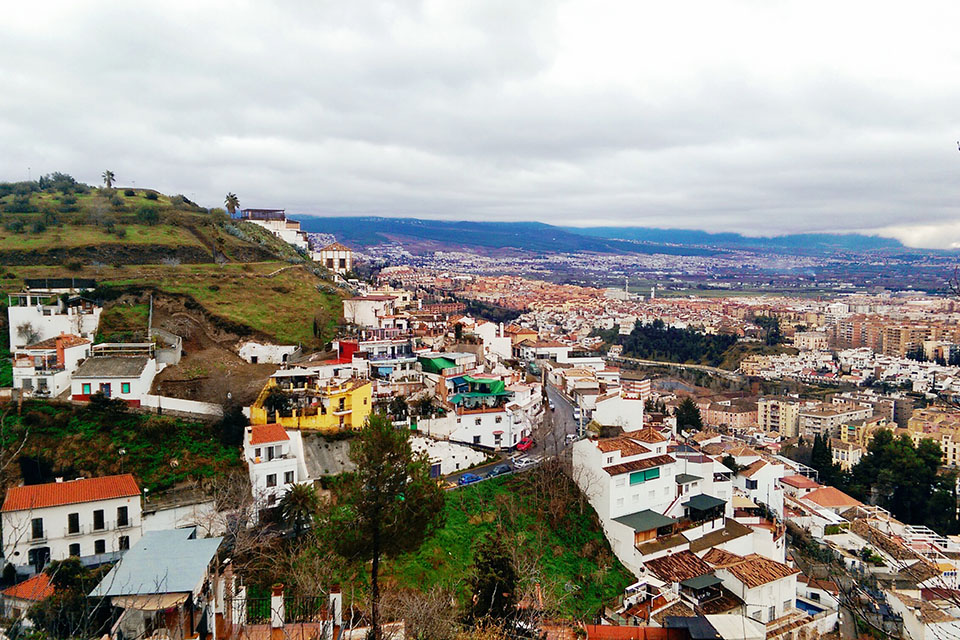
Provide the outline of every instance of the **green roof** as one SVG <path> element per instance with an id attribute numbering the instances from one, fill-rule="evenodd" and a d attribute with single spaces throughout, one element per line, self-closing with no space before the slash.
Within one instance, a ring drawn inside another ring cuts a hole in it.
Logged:
<path id="1" fill-rule="evenodd" d="M 703 479 L 699 476 L 694 475 L 690 474 L 682 473 L 676 476 L 675 480 L 677 484 L 684 484 Z"/>
<path id="2" fill-rule="evenodd" d="M 425 371 L 429 373 L 441 373 L 444 369 L 456 367 L 457 366 L 455 362 L 445 357 L 421 357 L 420 360 L 422 366 Z"/>
<path id="3" fill-rule="evenodd" d="M 722 584 L 722 580 L 713 574 L 706 574 L 681 581 L 680 585 L 695 590 L 701 589 Z"/>
<path id="4" fill-rule="evenodd" d="M 661 514 L 649 509 L 613 519 L 617 522 L 633 528 L 635 532 L 639 532 L 648 531 L 677 523 L 676 519 Z"/>
<path id="5" fill-rule="evenodd" d="M 490 390 L 483 395 L 502 395 L 507 393 L 505 389 L 505 383 L 501 380 L 497 379 L 477 378 L 467 375 L 462 378 L 471 385 L 484 385 L 488 386 Z"/>
<path id="6" fill-rule="evenodd" d="M 700 494 L 693 497 L 682 505 L 693 509 L 703 511 L 719 506 L 727 504 L 724 500 L 704 494 Z"/>

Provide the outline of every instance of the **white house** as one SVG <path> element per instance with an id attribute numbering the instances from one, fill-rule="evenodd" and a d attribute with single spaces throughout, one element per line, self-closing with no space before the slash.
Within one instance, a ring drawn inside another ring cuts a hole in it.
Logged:
<path id="1" fill-rule="evenodd" d="M 281 345 L 265 344 L 249 341 L 242 344 L 238 351 L 238 355 L 247 362 L 254 364 L 282 364 L 300 353 L 300 347 L 293 345 Z"/>
<path id="2" fill-rule="evenodd" d="M 734 479 L 735 486 L 743 491 L 755 502 L 761 502 L 779 515 L 783 515 L 783 488 L 779 480 L 785 477 L 785 466 L 781 463 L 776 463 L 763 459 L 757 459 L 739 472 Z"/>
<path id="3" fill-rule="evenodd" d="M 643 428 L 643 401 L 636 397 L 622 395 L 619 390 L 597 397 L 592 415 L 592 419 L 602 426 L 620 426 L 626 431 L 638 430 Z"/>
<path id="4" fill-rule="evenodd" d="M 56 397 L 70 388 L 71 377 L 83 359 L 90 355 L 90 339 L 73 335 L 63 334 L 17 349 L 14 354 L 13 365 L 13 388 L 22 390 L 25 395 Z"/>
<path id="5" fill-rule="evenodd" d="M 8 296 L 8 313 L 10 344 L 11 352 L 21 347 L 63 334 L 75 335 L 92 340 L 96 333 L 102 308 L 95 302 L 59 289 L 45 289 L 29 289 Z"/>
<path id="6" fill-rule="evenodd" d="M 309 244 L 306 233 L 301 230 L 300 222 L 287 218 L 284 209 L 245 209 L 240 211 L 240 218 L 257 225 L 265 229 L 282 240 L 297 248 L 305 251 L 309 249 Z"/>
<path id="7" fill-rule="evenodd" d="M 782 617 L 795 608 L 797 574 L 798 570 L 787 565 L 757 554 L 740 557 L 728 552 L 729 557 L 715 568 L 715 575 L 723 581 L 723 586 L 744 602 L 747 617 L 763 623 L 768 623 Z"/>
<path id="8" fill-rule="evenodd" d="M 93 355 L 82 363 L 73 374 L 71 384 L 71 396 L 74 401 L 88 401 L 93 394 L 102 393 L 109 398 L 120 398 L 132 406 L 138 406 L 149 393 L 157 370 L 156 360 L 148 356 L 129 356 Z"/>
<path id="9" fill-rule="evenodd" d="M 335 242 L 324 247 L 318 251 L 314 252 L 313 259 L 328 269 L 338 274 L 343 275 L 351 271 L 353 266 L 352 259 L 352 250 L 341 243 Z"/>
<path id="10" fill-rule="evenodd" d="M 93 564 L 112 560 L 138 540 L 142 534 L 140 490 L 132 475 L 127 474 L 17 487 L 8 490 L 0 512 L 3 534 L 3 556 L 21 573 L 37 573 L 50 561 L 76 556 L 86 563 Z"/>
<path id="11" fill-rule="evenodd" d="M 390 295 L 369 295 L 343 299 L 343 305 L 344 321 L 348 324 L 353 324 L 368 328 L 380 328 L 384 317 L 393 315 L 395 307 L 395 297 Z"/>
<path id="12" fill-rule="evenodd" d="M 308 473 L 305 465 L 303 444 L 300 432 L 295 430 L 287 431 L 281 425 L 275 423 L 247 427 L 244 436 L 244 458 L 247 463 L 254 498 L 264 506 L 274 506 L 292 486 L 308 481 Z"/>

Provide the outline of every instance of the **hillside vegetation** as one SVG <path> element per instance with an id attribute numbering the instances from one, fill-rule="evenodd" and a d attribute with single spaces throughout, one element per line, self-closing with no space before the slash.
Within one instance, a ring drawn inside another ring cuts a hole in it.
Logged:
<path id="1" fill-rule="evenodd" d="M 205 319 L 237 336 L 316 347 L 329 340 L 340 317 L 342 292 L 329 281 L 328 273 L 292 247 L 255 224 L 231 219 L 222 209 L 204 209 L 181 195 L 168 196 L 148 189 L 89 187 L 64 174 L 51 174 L 33 182 L 0 183 L 0 291 L 5 293 L 21 289 L 24 278 L 69 276 L 94 278 L 100 287 L 98 295 L 107 301 L 105 312 L 106 331 L 100 334 L 118 339 L 131 338 L 143 325 L 143 307 L 136 317 L 119 317 L 129 311 L 111 309 L 111 301 L 124 294 L 156 294 L 179 298 L 188 311 L 203 313 Z M 319 324 L 320 336 L 314 334 L 314 319 Z"/>

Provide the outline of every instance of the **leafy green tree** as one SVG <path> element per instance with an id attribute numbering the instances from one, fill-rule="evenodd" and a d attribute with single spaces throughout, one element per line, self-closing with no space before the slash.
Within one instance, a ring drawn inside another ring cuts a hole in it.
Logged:
<path id="1" fill-rule="evenodd" d="M 279 510 L 280 520 L 294 532 L 295 537 L 299 537 L 304 532 L 308 530 L 319 512 L 320 508 L 319 498 L 313 486 L 309 484 L 296 484 L 288 490 L 279 503 Z"/>
<path id="2" fill-rule="evenodd" d="M 952 472 L 941 473 L 942 456 L 939 444 L 931 439 L 923 439 L 916 447 L 908 435 L 894 436 L 890 430 L 879 430 L 868 447 L 868 452 L 852 470 L 848 490 L 854 497 L 872 504 L 877 504 L 891 511 L 896 518 L 908 524 L 925 524 L 943 534 L 951 534 L 960 531 L 957 521 L 955 491 L 956 474 Z"/>
<path id="3" fill-rule="evenodd" d="M 701 430 L 703 427 L 702 417 L 699 409 L 691 397 L 687 396 L 676 408 L 674 414 L 677 420 L 677 425 L 678 429 L 690 429 Z"/>
<path id="4" fill-rule="evenodd" d="M 474 548 L 474 568 L 469 580 L 471 598 L 468 604 L 467 619 L 472 624 L 491 622 L 507 626 L 516 621 L 517 612 L 518 575 L 504 543 L 505 535 L 502 530 L 486 534 Z"/>
<path id="5" fill-rule="evenodd" d="M 407 437 L 408 431 L 395 429 L 386 415 L 374 414 L 352 443 L 350 458 L 357 466 L 357 472 L 347 477 L 335 490 L 335 498 L 326 523 L 329 539 L 335 550 L 346 558 L 371 560 L 371 607 L 372 639 L 379 640 L 382 636 L 379 613 L 379 574 L 381 558 L 416 550 L 441 522 L 444 492 L 430 476 L 430 462 L 424 453 L 414 455 Z"/>
<path id="6" fill-rule="evenodd" d="M 768 345 L 776 345 L 782 342 L 783 337 L 779 321 L 777 318 L 770 316 L 759 316 L 754 318 L 754 323 L 763 330 L 764 342 Z"/>
<path id="7" fill-rule="evenodd" d="M 233 215 L 239 207 L 239 200 L 236 194 L 231 192 L 226 195 L 224 205 L 228 212 Z"/>
<path id="8" fill-rule="evenodd" d="M 107 189 L 111 189 L 115 180 L 115 174 L 110 170 L 105 170 L 102 175 L 103 181 Z"/>
<path id="9" fill-rule="evenodd" d="M 291 395 L 277 385 L 270 388 L 264 400 L 263 405 L 268 414 L 273 414 L 282 412 L 287 410 L 290 406 L 292 399 Z"/>

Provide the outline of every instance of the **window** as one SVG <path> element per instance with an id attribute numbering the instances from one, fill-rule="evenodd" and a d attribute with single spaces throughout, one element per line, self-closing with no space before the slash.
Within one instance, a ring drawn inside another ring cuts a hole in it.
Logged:
<path id="1" fill-rule="evenodd" d="M 93 512 L 93 528 L 96 530 L 101 530 L 105 528 L 104 511 L 102 510 L 97 510 Z"/>
<path id="2" fill-rule="evenodd" d="M 655 490 L 651 490 L 648 494 L 648 499 L 651 501 L 655 500 L 656 494 Z"/>
<path id="3" fill-rule="evenodd" d="M 69 545 L 69 556 L 80 557 L 80 543 L 74 543 Z"/>
<path id="4" fill-rule="evenodd" d="M 339 268 L 344 269 L 346 268 L 346 259 L 344 258 L 340 258 L 339 261 Z"/>
<path id="5" fill-rule="evenodd" d="M 129 550 L 130 545 L 130 541 L 129 536 L 120 536 L 118 542 L 118 550 L 123 551 Z"/>
<path id="6" fill-rule="evenodd" d="M 332 258 L 327 258 L 326 260 L 326 264 L 327 268 L 332 269 L 334 268 L 334 259 Z"/>
<path id="7" fill-rule="evenodd" d="M 648 480 L 656 479 L 660 477 L 660 467 L 630 473 L 630 484 L 634 485 L 642 483 Z"/>
<path id="8" fill-rule="evenodd" d="M 273 446 L 269 446 L 266 448 L 267 460 L 269 461 L 273 460 L 275 457 L 275 447 Z"/>
<path id="9" fill-rule="evenodd" d="M 95 540 L 94 545 L 94 554 L 104 554 L 106 551 L 105 540 L 99 539 L 100 540 Z"/>
<path id="10" fill-rule="evenodd" d="M 481 443 L 481 436 L 477 435 L 478 436 L 473 436 L 473 444 L 478 445 Z"/>
<path id="11" fill-rule="evenodd" d="M 791 607 L 792 609 L 792 601 L 790 600 L 785 600 L 783 604 L 783 613 L 786 613 Z"/>
<path id="12" fill-rule="evenodd" d="M 638 471 L 630 474 L 630 486 L 643 483 L 645 480 L 643 471 Z"/>
<path id="13" fill-rule="evenodd" d="M 277 478 L 276 474 L 268 474 L 266 477 L 266 487 L 275 487 L 277 483 Z"/>
<path id="14" fill-rule="evenodd" d="M 480 426 L 482 421 L 479 417 L 475 419 L 475 424 L 476 426 Z"/>
<path id="15" fill-rule="evenodd" d="M 605 465 L 606 464 L 612 464 L 614 456 L 610 455 L 612 456 L 607 456 Z"/>
<path id="16" fill-rule="evenodd" d="M 31 523 L 32 527 L 32 539 L 44 539 L 43 518 L 34 518 Z"/>
<path id="17" fill-rule="evenodd" d="M 91 393 L 91 384 L 89 383 L 83 383 L 82 386 L 82 395 L 90 395 Z"/>
<path id="18" fill-rule="evenodd" d="M 78 534 L 80 531 L 79 517 L 79 513 L 69 513 L 68 516 L 68 534 Z"/>
<path id="19" fill-rule="evenodd" d="M 749 490 L 753 490 L 757 489 L 759 483 L 755 480 L 750 479 L 746 479 L 746 488 Z"/>
<path id="20" fill-rule="evenodd" d="M 625 478 L 618 478 L 615 483 L 615 486 L 619 488 L 625 486 Z"/>
<path id="21" fill-rule="evenodd" d="M 111 383 L 100 383 L 99 390 L 103 395 L 107 397 L 111 397 Z"/>
<path id="22" fill-rule="evenodd" d="M 129 520 L 128 507 L 122 506 L 117 508 L 117 527 L 124 527 L 129 525 Z"/>
<path id="23" fill-rule="evenodd" d="M 501 416 L 497 416 L 495 419 L 495 422 L 499 424 L 500 423 L 502 422 L 502 418 Z"/>
<path id="24" fill-rule="evenodd" d="M 500 446 L 502 441 L 502 434 L 497 433 L 499 434 L 494 434 L 494 442 L 496 446 Z"/>
<path id="25" fill-rule="evenodd" d="M 256 447 L 254 451 L 254 457 L 256 458 L 260 458 L 261 456 L 261 449 L 260 447 Z"/>
<path id="26" fill-rule="evenodd" d="M 618 507 L 622 507 L 624 503 L 624 499 L 622 497 L 617 499 L 617 503 L 616 503 Z"/>
<path id="27" fill-rule="evenodd" d="M 129 382 L 122 382 L 121 385 L 121 393 L 125 394 L 129 394 L 131 389 L 131 386 Z"/>
<path id="28" fill-rule="evenodd" d="M 773 621 L 776 617 L 776 610 L 775 606 L 770 606 L 768 610 L 768 621 Z"/>
<path id="29" fill-rule="evenodd" d="M 287 484 L 292 484 L 294 481 L 294 472 L 292 471 L 288 471 L 284 473 L 284 483 Z"/>

